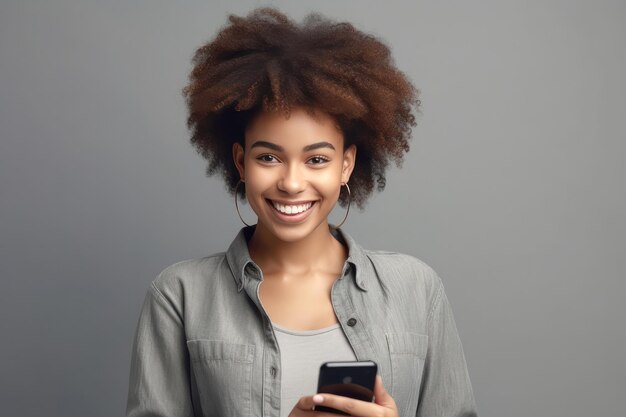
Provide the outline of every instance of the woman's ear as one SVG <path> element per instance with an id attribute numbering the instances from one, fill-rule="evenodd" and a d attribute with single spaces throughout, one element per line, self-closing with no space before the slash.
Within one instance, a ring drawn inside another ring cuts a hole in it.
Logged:
<path id="1" fill-rule="evenodd" d="M 344 151 L 343 156 L 343 162 L 341 180 L 344 183 L 348 183 L 350 177 L 355 165 L 356 155 L 357 150 L 356 145 L 352 144 Z"/>
<path id="2" fill-rule="evenodd" d="M 244 149 L 242 145 L 237 142 L 233 144 L 232 153 L 234 162 L 237 170 L 238 170 L 241 180 L 245 179 L 244 159 L 245 159 Z"/>

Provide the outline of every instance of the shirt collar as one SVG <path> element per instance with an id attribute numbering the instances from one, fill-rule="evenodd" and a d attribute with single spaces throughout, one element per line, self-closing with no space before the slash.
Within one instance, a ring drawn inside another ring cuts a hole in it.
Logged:
<path id="1" fill-rule="evenodd" d="M 241 229 L 230 245 L 226 253 L 226 259 L 237 285 L 238 291 L 243 289 L 247 279 L 250 277 L 258 280 L 262 280 L 262 273 L 260 268 L 251 258 L 248 249 L 247 243 L 253 232 L 255 226 L 249 226 Z M 348 257 L 341 273 L 340 279 L 350 274 L 353 276 L 357 287 L 366 292 L 366 271 L 368 262 L 368 258 L 363 249 L 355 241 L 350 235 L 340 229 L 331 228 L 332 235 L 348 247 Z M 353 268 L 354 273 L 351 273 Z"/>

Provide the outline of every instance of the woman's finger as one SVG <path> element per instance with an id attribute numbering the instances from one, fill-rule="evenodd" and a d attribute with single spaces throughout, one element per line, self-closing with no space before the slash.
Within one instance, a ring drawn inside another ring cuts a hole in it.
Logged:
<path id="1" fill-rule="evenodd" d="M 386 408 L 392 409 L 397 412 L 397 408 L 394 400 L 384 387 L 383 382 L 381 376 L 377 373 L 375 382 L 374 391 L 375 403 L 380 405 Z"/>
<path id="2" fill-rule="evenodd" d="M 321 405 L 325 407 L 328 407 L 342 411 L 352 416 L 367 417 L 374 415 L 381 415 L 380 410 L 381 406 L 377 404 L 354 399 L 342 396 L 324 393 L 315 395 L 315 405 Z"/>
<path id="3" fill-rule="evenodd" d="M 362 401 L 342 396 L 330 394 L 317 394 L 313 396 L 305 396 L 300 398 L 296 404 L 290 415 L 294 417 L 301 415 L 302 412 L 310 413 L 314 406 L 321 405 L 345 412 L 350 415 L 357 417 L 368 417 L 374 415 L 383 415 L 391 417 L 397 417 L 397 408 L 394 400 L 384 387 L 381 376 L 377 374 L 374 389 L 374 403 Z M 326 416 L 328 413 L 316 413 L 313 415 Z"/>
<path id="4" fill-rule="evenodd" d="M 298 401 L 294 407 L 294 409 L 296 409 L 306 411 L 310 411 L 314 408 L 315 403 L 313 399 L 314 396 L 302 396 Z"/>

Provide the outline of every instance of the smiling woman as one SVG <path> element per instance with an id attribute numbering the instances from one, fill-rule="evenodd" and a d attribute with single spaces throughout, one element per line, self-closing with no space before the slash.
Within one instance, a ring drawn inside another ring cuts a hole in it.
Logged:
<path id="1" fill-rule="evenodd" d="M 250 123 L 245 133 L 245 148 L 237 142 L 233 146 L 233 155 L 236 167 L 245 186 L 246 197 L 259 219 L 252 242 L 263 241 L 272 236 L 286 242 L 296 242 L 313 233 L 331 242 L 335 240 L 328 232 L 327 217 L 337 202 L 342 184 L 347 184 L 354 167 L 356 148 L 354 144 L 345 149 L 343 133 L 336 126 L 332 117 L 318 110 L 314 119 L 304 108 L 295 108 L 288 120 L 280 113 L 264 112 L 256 116 Z"/>
<path id="2" fill-rule="evenodd" d="M 383 190 L 388 161 L 402 162 L 418 107 L 417 90 L 393 64 L 388 49 L 381 41 L 354 28 L 350 23 L 337 23 L 313 14 L 298 26 L 277 10 L 264 8 L 253 11 L 245 18 L 234 16 L 215 38 L 197 51 L 189 85 L 185 88 L 193 143 L 208 162 L 208 174 L 221 174 L 234 197 L 246 198 L 257 217 L 257 224 L 243 228 L 225 253 L 179 262 L 163 270 L 149 289 L 139 321 L 133 350 L 127 411 L 127 416 L 326 416 L 312 407 L 320 405 L 356 416 L 475 416 L 475 404 L 461 343 L 441 280 L 429 266 L 410 255 L 362 249 L 342 228 L 328 225 L 328 215 L 338 202 L 348 208 L 353 201 L 361 208 L 374 189 Z M 330 394 L 315 395 L 319 366 L 326 361 L 375 361 L 379 370 L 372 402 Z"/>

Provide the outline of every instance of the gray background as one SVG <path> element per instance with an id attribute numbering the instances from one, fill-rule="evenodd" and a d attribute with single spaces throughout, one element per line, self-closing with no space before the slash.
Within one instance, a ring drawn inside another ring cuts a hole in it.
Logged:
<path id="1" fill-rule="evenodd" d="M 618 1 L 434 1 L 424 2 L 319 0 L 314 2 L 273 2 L 299 21 L 311 8 L 382 37 L 391 46 L 397 63 L 422 90 L 423 110 L 403 170 L 391 170 L 386 191 L 374 197 L 365 212 L 353 211 L 345 229 L 366 247 L 410 252 L 433 266 L 442 277 L 455 312 L 481 416 L 622 416 L 626 390 L 625 229 L 626 3 Z M 3 416 L 112 416 L 124 413 L 132 337 L 147 286 L 160 270 L 173 262 L 224 250 L 240 227 L 232 202 L 217 179 L 204 177 L 205 164 L 188 142 L 181 88 L 185 85 L 193 50 L 214 35 L 229 13 L 244 14 L 259 2 L 178 2 L 2 1 L 0 8 L 0 277 L 1 340 L 0 401 Z"/>

